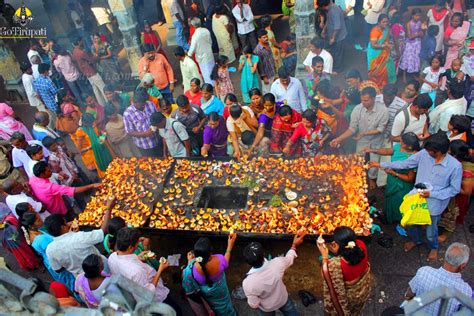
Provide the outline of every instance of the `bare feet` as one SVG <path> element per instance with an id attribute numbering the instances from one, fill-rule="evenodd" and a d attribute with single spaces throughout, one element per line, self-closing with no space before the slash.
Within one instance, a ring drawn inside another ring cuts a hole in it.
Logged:
<path id="1" fill-rule="evenodd" d="M 439 234 L 438 241 L 440 243 L 442 243 L 446 241 L 448 237 L 449 236 L 445 234 L 441 234 L 440 236 Z"/>
<path id="2" fill-rule="evenodd" d="M 436 250 L 431 250 L 428 256 L 427 261 L 429 262 L 433 262 L 437 261 L 438 257 L 438 251 Z"/>
<path id="3" fill-rule="evenodd" d="M 404 251 L 407 252 L 411 251 L 412 249 L 416 247 L 416 244 L 415 243 L 410 241 L 411 242 L 406 242 L 404 245 Z"/>

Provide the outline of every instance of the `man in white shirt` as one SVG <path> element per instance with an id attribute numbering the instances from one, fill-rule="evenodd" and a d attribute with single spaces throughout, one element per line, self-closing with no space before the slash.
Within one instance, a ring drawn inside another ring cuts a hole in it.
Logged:
<path id="1" fill-rule="evenodd" d="M 370 33 L 370 32 L 374 26 L 375 27 L 378 22 L 378 19 L 383 10 L 385 2 L 385 0 L 364 0 L 363 5 L 363 9 L 366 10 L 367 14 L 365 16 L 366 25 L 365 26 L 365 39 L 367 43 L 369 41 Z"/>
<path id="2" fill-rule="evenodd" d="M 31 40 L 30 43 L 30 48 L 27 54 L 28 62 L 29 60 L 31 64 L 32 62 L 32 57 L 34 56 L 38 56 L 40 60 L 40 63 L 43 63 L 43 61 L 38 51 L 38 43 L 35 41 L 37 40 Z"/>
<path id="3" fill-rule="evenodd" d="M 22 63 L 20 67 L 22 72 L 23 72 L 22 79 L 23 86 L 29 102 L 30 106 L 36 107 L 38 111 L 46 111 L 46 107 L 42 102 L 39 96 L 36 92 L 33 87 L 33 83 L 34 79 L 31 65 L 26 63 Z"/>
<path id="4" fill-rule="evenodd" d="M 427 118 L 427 114 L 433 103 L 431 99 L 428 94 L 420 94 L 415 98 L 413 102 L 409 107 L 405 107 L 401 109 L 394 119 L 391 131 L 391 140 L 394 142 L 400 142 L 401 135 L 408 132 L 413 132 L 421 139 L 427 138 L 424 134 L 424 129 Z"/>
<path id="5" fill-rule="evenodd" d="M 309 52 L 307 56 L 303 62 L 303 64 L 308 72 L 309 73 L 313 73 L 312 64 L 312 59 L 316 56 L 320 56 L 324 61 L 324 65 L 323 72 L 330 74 L 334 73 L 333 72 L 333 58 L 328 51 L 324 49 L 324 40 L 317 38 L 313 38 L 310 43 L 309 48 Z"/>
<path id="6" fill-rule="evenodd" d="M 179 60 L 180 64 L 180 68 L 182 76 L 183 92 L 187 92 L 190 88 L 191 80 L 195 78 L 199 79 L 202 83 L 203 79 L 196 64 L 194 60 L 187 56 L 183 48 L 179 46 L 175 48 L 174 53 L 175 57 Z"/>
<path id="7" fill-rule="evenodd" d="M 95 254 L 101 257 L 105 266 L 107 259 L 101 255 L 95 245 L 103 242 L 110 217 L 111 211 L 115 204 L 115 198 L 110 196 L 107 201 L 105 215 L 100 229 L 93 230 L 88 232 L 84 232 L 78 231 L 78 227 L 71 226 L 71 222 L 67 222 L 62 214 L 53 214 L 46 218 L 44 225 L 47 231 L 54 239 L 48 246 L 46 250 L 46 254 L 49 260 L 51 268 L 56 271 L 66 270 L 70 272 L 76 277 L 83 272 L 82 266 L 82 262 L 89 254 Z"/>
<path id="8" fill-rule="evenodd" d="M 16 132 L 11 135 L 10 141 L 13 147 L 12 154 L 12 162 L 14 168 L 18 168 L 23 175 L 28 179 L 28 178 L 33 175 L 29 173 L 29 169 L 28 167 L 31 160 L 26 151 L 27 146 L 35 144 L 43 147 L 43 153 L 45 158 L 49 156 L 49 151 L 41 145 L 43 144 L 39 141 L 35 140 L 26 141 L 25 137 L 21 132 Z"/>
<path id="9" fill-rule="evenodd" d="M 307 105 L 306 98 L 303 87 L 301 83 L 298 79 L 292 77 L 291 78 L 285 67 L 281 67 L 278 72 L 279 79 L 272 83 L 271 92 L 275 97 L 277 102 L 283 102 L 288 105 L 294 110 L 300 113 L 307 109 Z"/>
<path id="10" fill-rule="evenodd" d="M 163 151 L 165 158 L 168 154 L 172 157 L 189 157 L 191 152 L 191 145 L 188 132 L 186 131 L 186 127 L 180 122 L 172 118 L 167 118 L 160 112 L 156 112 L 152 114 L 150 119 L 152 127 L 158 130 L 159 134 L 162 138 L 164 140 L 163 145 Z"/>
<path id="11" fill-rule="evenodd" d="M 44 219 L 51 214 L 43 207 L 42 203 L 35 200 L 30 196 L 25 193 L 29 192 L 29 188 L 27 184 L 23 184 L 15 180 L 8 180 L 3 183 L 2 188 L 5 193 L 9 195 L 5 198 L 5 202 L 14 215 L 18 217 L 16 213 L 16 206 L 20 203 L 29 203 L 37 213 L 39 213 L 41 218 Z"/>
<path id="12" fill-rule="evenodd" d="M 254 32 L 255 30 L 254 23 L 253 25 L 254 17 L 251 8 L 246 2 L 246 0 L 237 0 L 234 8 L 232 9 L 232 13 L 237 22 L 237 30 L 239 39 L 241 43 L 241 47 L 244 47 L 248 45 L 252 47 L 253 50 L 257 44 Z"/>
<path id="13" fill-rule="evenodd" d="M 390 135 L 395 117 L 399 113 L 401 109 L 407 106 L 407 102 L 397 96 L 398 90 L 396 84 L 387 84 L 383 89 L 383 95 L 378 95 L 375 100 L 380 102 L 379 97 L 381 99 L 387 108 L 389 113 L 389 119 L 388 124 L 386 130 L 386 134 L 390 139 Z"/>
<path id="14" fill-rule="evenodd" d="M 467 101 L 464 96 L 464 83 L 457 83 L 453 82 L 448 85 L 447 94 L 448 92 L 448 100 L 434 108 L 429 115 L 430 121 L 430 125 L 429 130 L 431 134 L 437 133 L 440 130 L 447 132 L 448 130 L 448 125 L 452 115 L 465 115 L 467 110 Z"/>
<path id="15" fill-rule="evenodd" d="M 196 29 L 191 41 L 191 44 L 188 52 L 188 56 L 192 57 L 195 52 L 196 56 L 196 59 L 198 63 L 205 83 L 212 84 L 214 83 L 210 76 L 212 72 L 215 65 L 214 55 L 212 49 L 212 41 L 210 32 L 206 28 L 201 26 L 201 20 L 195 16 L 190 22 Z"/>
<path id="16" fill-rule="evenodd" d="M 176 30 L 176 41 L 177 45 L 181 47 L 185 50 L 189 50 L 189 45 L 186 37 L 184 31 L 187 26 L 187 22 L 185 16 L 181 7 L 177 0 L 167 0 L 168 7 L 172 18 L 173 24 Z"/>

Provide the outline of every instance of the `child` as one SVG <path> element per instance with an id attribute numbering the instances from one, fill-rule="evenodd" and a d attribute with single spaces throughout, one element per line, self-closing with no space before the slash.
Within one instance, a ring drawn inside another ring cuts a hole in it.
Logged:
<path id="1" fill-rule="evenodd" d="M 295 74 L 297 63 L 297 55 L 296 40 L 296 36 L 293 32 L 287 36 L 286 40 L 280 43 L 280 47 L 282 48 L 282 55 L 281 53 L 283 65 L 287 70 L 290 74 L 291 76 L 295 76 Z"/>
<path id="2" fill-rule="evenodd" d="M 211 79 L 215 81 L 215 90 L 218 97 L 223 101 L 227 93 L 234 93 L 234 88 L 230 79 L 230 75 L 228 69 L 228 57 L 221 55 L 217 57 L 216 65 L 215 65 L 211 75 Z"/>
<path id="3" fill-rule="evenodd" d="M 452 61 L 451 68 L 446 70 L 445 71 L 445 72 L 440 75 L 440 80 L 442 80 L 442 82 L 440 85 L 443 92 L 446 88 L 446 86 L 455 81 L 460 82 L 464 82 L 465 80 L 465 76 L 463 72 L 461 70 L 462 64 L 462 60 L 458 58 Z"/>
<path id="4" fill-rule="evenodd" d="M 435 57 L 436 47 L 436 37 L 439 33 L 439 26 L 435 25 L 430 25 L 427 30 L 427 32 L 423 39 L 422 39 L 420 56 L 421 62 L 421 69 L 425 69 L 431 65 L 431 60 L 434 55 Z"/>
<path id="5" fill-rule="evenodd" d="M 313 72 L 306 77 L 305 84 L 306 94 L 309 99 L 313 98 L 316 94 L 317 89 L 319 84 L 322 80 L 330 80 L 330 75 L 323 71 L 324 67 L 324 62 L 323 58 L 319 56 L 315 56 L 312 60 L 312 66 Z"/>
<path id="6" fill-rule="evenodd" d="M 248 45 L 243 48 L 243 54 L 239 60 L 239 65 L 238 69 L 241 74 L 241 88 L 243 101 L 246 105 L 250 103 L 250 98 L 249 91 L 253 89 L 259 87 L 259 79 L 257 69 L 259 61 L 259 57 L 256 55 L 254 55 L 251 46 Z"/>
<path id="7" fill-rule="evenodd" d="M 450 120 L 448 124 L 448 130 L 449 128 L 448 137 L 450 141 L 456 140 L 460 140 L 467 141 L 467 133 L 471 132 L 471 120 L 468 116 L 464 115 L 453 115 Z"/>
<path id="8" fill-rule="evenodd" d="M 421 89 L 421 93 L 430 93 L 435 91 L 438 89 L 439 79 L 442 73 L 446 72 L 445 71 L 444 67 L 439 67 L 442 63 L 441 58 L 437 56 L 433 56 L 430 60 L 430 66 L 425 68 L 424 69 L 421 75 L 421 80 L 419 80 L 423 82 Z"/>
<path id="9" fill-rule="evenodd" d="M 403 72 L 403 80 L 406 84 L 407 80 L 406 73 L 413 74 L 420 72 L 420 62 L 421 40 L 424 34 L 422 29 L 421 14 L 421 10 L 418 8 L 414 8 L 412 12 L 410 21 L 408 22 L 406 27 L 407 35 L 406 45 L 401 58 L 400 62 L 399 67 Z"/>
<path id="10" fill-rule="evenodd" d="M 272 29 L 272 18 L 270 15 L 266 14 L 261 18 L 261 22 L 262 26 L 267 32 L 268 39 L 272 52 L 273 58 L 274 56 L 275 65 L 276 69 L 278 69 L 282 66 L 282 62 L 280 52 L 280 47 L 276 41 L 276 39 L 274 33 Z"/>

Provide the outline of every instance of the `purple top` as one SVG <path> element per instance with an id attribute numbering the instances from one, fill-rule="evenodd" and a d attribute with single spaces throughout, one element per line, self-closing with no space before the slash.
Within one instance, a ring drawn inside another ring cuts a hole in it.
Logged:
<path id="1" fill-rule="evenodd" d="M 268 117 L 265 113 L 261 113 L 261 114 L 258 119 L 258 123 L 260 127 L 260 124 L 264 124 L 265 132 L 265 136 L 267 137 L 271 137 L 271 132 L 272 128 L 273 118 Z"/>
<path id="2" fill-rule="evenodd" d="M 208 126 L 205 127 L 203 133 L 203 143 L 212 145 L 209 151 L 209 155 L 212 157 L 218 157 L 227 156 L 226 151 L 227 153 L 227 142 L 228 132 L 226 126 L 225 120 L 221 116 L 219 119 L 219 124 L 217 128 L 213 129 Z"/>
<path id="3" fill-rule="evenodd" d="M 417 33 L 421 31 L 422 23 L 421 21 L 416 22 L 412 21 L 409 22 L 409 23 L 411 34 L 413 34 Z M 414 39 L 406 39 L 407 42 L 412 42 L 421 41 L 421 38 L 418 37 Z"/>
<path id="4" fill-rule="evenodd" d="M 217 258 L 219 262 L 219 265 L 217 273 L 213 275 L 210 272 L 210 278 L 213 283 L 215 283 L 219 281 L 223 274 L 225 269 L 227 269 L 229 265 L 227 261 L 224 256 L 225 255 L 218 254 L 210 256 Z M 196 265 L 197 264 L 193 265 L 193 276 L 197 283 L 201 285 L 205 285 L 206 283 L 205 276 L 198 271 Z"/>

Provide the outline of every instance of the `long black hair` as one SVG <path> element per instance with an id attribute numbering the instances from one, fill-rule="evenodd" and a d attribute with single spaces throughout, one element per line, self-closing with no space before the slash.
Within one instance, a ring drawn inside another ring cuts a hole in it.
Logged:
<path id="1" fill-rule="evenodd" d="M 120 217 L 115 217 L 111 219 L 110 218 L 107 229 L 109 236 L 108 241 L 108 245 L 111 253 L 115 251 L 115 246 L 117 238 L 117 234 L 120 229 L 124 227 L 126 227 L 126 223 L 124 219 Z"/>
<path id="2" fill-rule="evenodd" d="M 211 243 L 209 239 L 205 237 L 201 238 L 195 243 L 194 248 L 194 253 L 196 258 L 200 257 L 202 258 L 202 262 L 198 263 L 201 267 L 204 274 L 206 283 L 208 286 L 212 286 L 213 283 L 210 279 L 206 266 L 210 259 L 212 254 L 212 248 Z"/>
<path id="3" fill-rule="evenodd" d="M 338 244 L 339 248 L 338 255 L 342 256 L 350 265 L 356 265 L 364 259 L 365 255 L 362 249 L 357 245 L 356 240 L 357 238 L 355 232 L 349 227 L 343 226 L 336 228 L 333 234 L 334 241 Z M 355 242 L 355 247 L 349 247 L 349 242 Z"/>
<path id="4" fill-rule="evenodd" d="M 219 80 L 218 71 L 219 67 L 224 66 L 228 63 L 228 57 L 223 55 L 219 55 L 216 60 L 216 63 L 214 67 L 210 76 L 211 79 L 215 81 L 217 81 Z"/>

